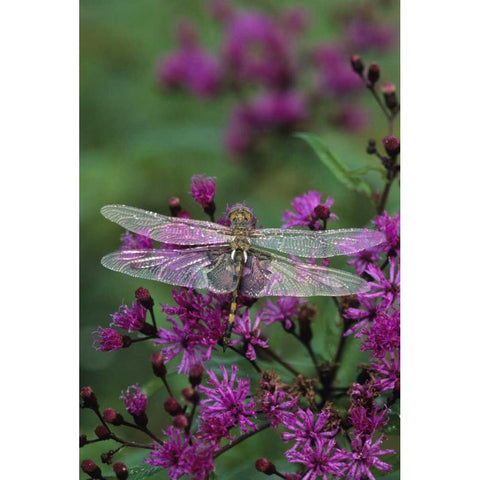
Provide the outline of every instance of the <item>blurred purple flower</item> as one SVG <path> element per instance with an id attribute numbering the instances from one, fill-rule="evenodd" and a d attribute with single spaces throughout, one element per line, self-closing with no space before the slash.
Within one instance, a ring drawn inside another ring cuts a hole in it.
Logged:
<path id="1" fill-rule="evenodd" d="M 115 330 L 110 328 L 106 328 L 98 327 L 98 329 L 92 333 L 98 337 L 94 339 L 93 346 L 97 351 L 104 351 L 108 352 L 116 350 L 123 348 L 123 337 Z"/>
<path id="2" fill-rule="evenodd" d="M 380 51 L 385 50 L 391 47 L 395 39 L 396 33 L 394 29 L 390 25 L 377 23 L 363 19 L 355 19 L 347 25 L 345 34 L 346 36 L 346 42 L 352 51 L 364 51 L 372 49 Z"/>
<path id="3" fill-rule="evenodd" d="M 112 325 L 130 331 L 134 330 L 137 331 L 141 329 L 145 323 L 147 310 L 141 304 L 134 300 L 130 308 L 124 304 L 120 305 L 118 312 L 111 314 L 113 320 Z"/>
<path id="4" fill-rule="evenodd" d="M 247 358 L 252 361 L 256 359 L 255 346 L 262 348 L 268 348 L 268 343 L 260 337 L 260 325 L 261 319 L 259 315 L 256 316 L 253 327 L 250 316 L 250 312 L 248 309 L 241 315 L 237 315 L 233 329 L 233 332 L 242 337 L 246 359 Z"/>
<path id="5" fill-rule="evenodd" d="M 349 55 L 335 44 L 324 44 L 316 46 L 312 53 L 312 59 L 314 64 L 319 68 L 320 74 L 320 84 L 319 82 L 320 91 L 336 95 L 344 95 L 357 90 L 364 88 L 364 84 L 357 74 L 352 70 L 349 59 Z"/>
<path id="6" fill-rule="evenodd" d="M 305 31 L 309 24 L 309 12 L 304 9 L 296 7 L 294 8 L 290 8 L 283 12 L 281 16 L 280 23 L 282 27 L 286 29 L 287 32 L 291 34 L 296 35 Z"/>
<path id="7" fill-rule="evenodd" d="M 216 183 L 214 177 L 206 177 L 203 175 L 194 175 L 191 179 L 191 194 L 193 198 L 204 210 L 210 208 L 214 201 L 216 190 Z"/>
<path id="8" fill-rule="evenodd" d="M 126 410 L 132 415 L 138 416 L 144 413 L 147 407 L 147 395 L 142 392 L 141 391 L 138 385 L 130 385 L 125 392 L 122 392 L 120 398 L 123 400 Z"/>
<path id="9" fill-rule="evenodd" d="M 306 474 L 302 476 L 302 480 L 315 480 L 320 477 L 323 480 L 327 480 L 331 474 L 336 478 L 340 478 L 345 467 L 343 457 L 338 449 L 332 452 L 333 449 L 336 444 L 335 440 L 318 437 L 309 444 L 305 444 L 300 451 L 290 450 L 284 454 L 290 463 L 300 463 L 306 466 Z"/>
<path id="10" fill-rule="evenodd" d="M 248 81 L 258 81 L 266 85 L 277 88 L 285 88 L 292 83 L 295 73 L 294 57 L 291 48 L 289 38 L 282 29 L 278 27 L 272 18 L 261 12 L 251 11 L 238 12 L 237 10 L 228 23 L 223 48 L 223 58 L 226 68 L 234 79 L 241 83 Z"/>
<path id="11" fill-rule="evenodd" d="M 356 337 L 362 336 L 366 327 L 373 322 L 378 315 L 385 311 L 384 307 L 377 303 L 375 299 L 366 298 L 361 294 L 357 296 L 359 304 L 358 307 L 349 307 L 343 312 L 343 316 L 347 319 L 356 320 L 357 322 L 354 326 L 347 330 L 344 335 L 347 336 L 355 332 L 359 332 Z"/>
<path id="12" fill-rule="evenodd" d="M 220 365 L 220 370 L 224 377 L 220 381 L 212 370 L 208 370 L 207 373 L 209 378 L 208 383 L 214 387 L 210 388 L 201 385 L 197 389 L 207 397 L 200 402 L 201 408 L 200 418 L 205 421 L 209 421 L 209 418 L 220 416 L 228 427 L 239 426 L 241 431 L 244 432 L 255 429 L 255 423 L 251 420 L 256 417 L 255 402 L 250 397 L 250 382 L 249 378 L 243 379 L 237 379 L 237 369 L 236 365 L 232 365 L 230 379 L 225 367 Z"/>
<path id="13" fill-rule="evenodd" d="M 177 28 L 177 39 L 179 46 L 178 50 L 171 53 L 159 62 L 157 68 L 157 80 L 160 84 L 169 89 L 178 88 L 183 88 L 200 97 L 207 97 L 217 93 L 221 80 L 221 74 L 220 67 L 216 59 L 203 50 L 198 44 L 196 31 L 194 26 L 188 22 L 181 22 Z"/>
<path id="14" fill-rule="evenodd" d="M 349 480 L 362 480 L 366 479 L 375 480 L 375 478 L 369 469 L 374 468 L 384 471 L 389 471 L 393 468 L 388 464 L 380 460 L 378 456 L 396 453 L 391 449 L 381 449 L 380 445 L 385 438 L 382 434 L 374 443 L 371 436 L 367 437 L 361 436 L 355 436 L 351 441 L 352 451 L 338 450 L 338 458 L 346 461 L 347 467 L 344 473 Z"/>
<path id="15" fill-rule="evenodd" d="M 354 105 L 348 105 L 341 110 L 338 117 L 338 121 L 341 126 L 345 129 L 349 131 L 354 133 L 363 131 L 367 127 L 369 119 L 368 112 L 362 108 L 358 107 Z"/>
<path id="16" fill-rule="evenodd" d="M 335 220 L 339 218 L 329 210 L 334 202 L 334 198 L 328 197 L 322 204 L 321 200 L 322 194 L 313 190 L 293 199 L 292 204 L 295 211 L 286 210 L 282 215 L 283 222 L 285 222 L 282 228 L 290 228 L 296 226 L 307 226 L 314 230 L 320 230 L 324 221 L 328 220 Z"/>

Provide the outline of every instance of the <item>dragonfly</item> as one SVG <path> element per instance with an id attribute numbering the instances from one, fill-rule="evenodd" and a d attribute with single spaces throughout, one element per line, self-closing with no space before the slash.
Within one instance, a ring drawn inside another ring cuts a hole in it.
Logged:
<path id="1" fill-rule="evenodd" d="M 378 231 L 359 228 L 317 231 L 277 228 L 256 228 L 253 210 L 242 203 L 231 206 L 226 212 L 230 226 L 195 219 L 172 217 L 124 205 L 109 205 L 102 207 L 101 212 L 105 217 L 130 231 L 160 242 L 159 248 L 116 251 L 105 256 L 101 260 L 102 265 L 112 270 L 136 277 L 194 289 L 206 289 L 217 294 L 230 294 L 230 306 L 227 324 L 222 340 L 224 350 L 229 343 L 236 315 L 239 294 L 255 298 L 270 296 L 343 296 L 369 291 L 369 285 L 365 280 L 348 272 L 302 261 L 295 257 L 316 258 L 327 258 L 339 255 L 350 255 L 385 242 L 384 234 Z"/>

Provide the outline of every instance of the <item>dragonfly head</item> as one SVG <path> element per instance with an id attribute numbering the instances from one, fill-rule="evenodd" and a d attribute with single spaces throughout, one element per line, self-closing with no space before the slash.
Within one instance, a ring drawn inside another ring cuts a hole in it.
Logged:
<path id="1" fill-rule="evenodd" d="M 238 227 L 251 227 L 256 223 L 256 218 L 253 214 L 253 210 L 243 204 L 238 203 L 230 207 L 227 212 L 228 219 L 229 219 L 233 228 Z"/>

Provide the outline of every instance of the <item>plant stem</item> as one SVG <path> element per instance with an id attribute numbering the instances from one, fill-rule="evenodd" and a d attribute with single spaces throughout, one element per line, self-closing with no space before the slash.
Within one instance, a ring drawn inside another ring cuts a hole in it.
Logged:
<path id="1" fill-rule="evenodd" d="M 262 424 L 254 431 L 245 433 L 241 435 L 231 442 L 230 444 L 226 445 L 219 450 L 215 453 L 214 458 L 216 458 L 224 453 L 233 447 L 250 437 L 264 430 L 270 426 L 270 422 L 265 422 L 267 423 Z"/>
<path id="2" fill-rule="evenodd" d="M 269 347 L 269 348 L 264 351 L 269 355 L 288 370 L 289 371 L 296 376 L 300 375 L 300 372 L 299 372 L 293 367 L 285 361 Z"/>
<path id="3" fill-rule="evenodd" d="M 255 369 L 258 373 L 262 373 L 262 371 L 260 367 L 258 365 L 255 360 L 251 360 L 247 358 L 245 354 L 240 350 L 233 346 L 229 345 L 230 350 L 231 349 L 243 357 L 246 358 Z"/>

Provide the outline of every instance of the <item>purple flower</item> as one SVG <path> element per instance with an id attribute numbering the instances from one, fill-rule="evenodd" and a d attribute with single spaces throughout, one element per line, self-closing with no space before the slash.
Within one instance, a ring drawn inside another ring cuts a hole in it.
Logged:
<path id="1" fill-rule="evenodd" d="M 339 218 L 329 211 L 334 202 L 334 198 L 328 197 L 322 204 L 321 200 L 322 194 L 313 190 L 293 199 L 292 204 L 295 211 L 286 210 L 282 215 L 282 219 L 284 223 L 283 228 L 289 228 L 297 226 L 307 226 L 314 230 L 321 230 L 327 219 L 334 220 Z"/>
<path id="2" fill-rule="evenodd" d="M 293 397 L 284 391 L 276 387 L 273 392 L 263 390 L 259 402 L 260 407 L 264 415 L 270 422 L 271 427 L 275 429 L 278 425 L 287 421 L 292 409 L 298 404 L 298 398 Z"/>
<path id="3" fill-rule="evenodd" d="M 330 411 L 323 410 L 316 415 L 308 408 L 306 410 L 298 409 L 296 414 L 289 414 L 282 422 L 284 427 L 292 432 L 284 432 L 281 434 L 283 441 L 295 441 L 294 445 L 287 453 L 296 450 L 298 446 L 301 448 L 325 437 L 334 437 L 339 429 L 329 430 L 325 430 L 328 426 L 328 422 L 330 415 Z"/>
<path id="4" fill-rule="evenodd" d="M 223 48 L 223 57 L 226 67 L 233 78 L 239 82 L 252 81 L 258 81 L 271 87 L 284 88 L 292 83 L 296 71 L 290 39 L 282 29 L 278 27 L 272 19 L 263 13 L 252 11 L 236 12 L 228 23 Z"/>
<path id="5" fill-rule="evenodd" d="M 167 320 L 172 326 L 171 331 L 161 327 L 158 332 L 159 339 L 155 341 L 155 344 L 167 344 L 167 347 L 162 348 L 162 354 L 166 362 L 171 361 L 176 355 L 182 354 L 182 360 L 178 367 L 178 372 L 188 374 L 192 366 L 198 363 L 203 365 L 203 361 L 210 358 L 212 346 L 208 340 L 207 330 L 203 325 L 182 321 L 182 326 L 174 318 L 167 318 Z"/>
<path id="6" fill-rule="evenodd" d="M 363 294 L 357 296 L 360 308 L 351 307 L 346 309 L 343 313 L 344 318 L 358 321 L 356 324 L 345 332 L 345 336 L 351 335 L 352 333 L 359 332 L 356 336 L 359 337 L 363 335 L 367 326 L 374 321 L 375 318 L 385 310 L 384 306 L 377 304 L 375 299 L 366 298 Z"/>
<path id="7" fill-rule="evenodd" d="M 203 480 L 214 470 L 213 459 L 213 451 L 206 446 L 196 443 L 190 444 L 191 440 L 190 436 L 186 435 L 183 437 L 181 430 L 175 427 L 169 426 L 164 432 L 168 438 L 161 445 L 156 443 L 155 448 L 150 454 L 150 457 L 145 460 L 145 463 L 155 466 L 159 466 L 169 470 L 169 476 L 171 480 L 176 480 L 183 475 L 191 475 L 196 480 Z"/>
<path id="8" fill-rule="evenodd" d="M 97 351 L 106 351 L 108 352 L 120 349 L 124 347 L 123 341 L 123 337 L 115 330 L 110 328 L 103 328 L 99 326 L 97 330 L 92 333 L 98 336 L 98 337 L 94 339 L 93 346 Z"/>
<path id="9" fill-rule="evenodd" d="M 229 432 L 231 427 L 229 418 L 224 416 L 216 416 L 212 415 L 204 419 L 200 418 L 196 435 L 196 437 L 208 444 L 211 444 L 215 446 L 219 446 L 221 440 L 224 438 L 228 439 L 229 441 L 233 440 Z"/>
<path id="10" fill-rule="evenodd" d="M 380 267 L 376 265 L 369 265 L 365 271 L 372 277 L 373 281 L 369 282 L 370 288 L 371 288 L 370 292 L 362 294 L 365 298 L 381 298 L 381 307 L 386 308 L 399 300 L 400 288 L 400 268 L 395 272 L 397 266 L 398 268 L 400 263 L 390 256 L 389 261 L 389 274 L 387 279 Z"/>
<path id="11" fill-rule="evenodd" d="M 354 405 L 348 410 L 348 415 L 356 434 L 361 435 L 372 435 L 384 425 L 388 422 L 386 417 L 388 410 L 387 408 L 381 408 L 373 401 L 370 408 L 368 408 L 364 405 L 360 404 Z"/>
<path id="12" fill-rule="evenodd" d="M 369 329 L 364 332 L 365 337 L 360 350 L 371 350 L 374 357 L 379 358 L 383 358 L 386 352 L 391 352 L 400 348 L 400 315 L 399 311 L 395 309 L 391 309 L 388 314 L 383 312 L 376 316 Z"/>
<path id="13" fill-rule="evenodd" d="M 390 256 L 400 256 L 400 214 L 397 213 L 391 217 L 384 210 L 383 214 L 376 216 L 373 223 L 375 224 L 379 231 L 384 232 L 386 239 L 386 243 L 379 246 L 376 248 L 382 247 L 382 251 L 386 252 Z"/>
<path id="14" fill-rule="evenodd" d="M 152 239 L 146 236 L 140 234 L 136 234 L 129 232 L 122 234 L 121 237 L 122 245 L 120 246 L 120 250 L 132 250 L 153 249 L 153 243 Z"/>
<path id="15" fill-rule="evenodd" d="M 241 315 L 237 315 L 237 317 L 233 328 L 233 332 L 242 337 L 244 343 L 245 357 L 252 361 L 256 359 L 255 346 L 262 348 L 268 348 L 268 343 L 260 337 L 260 324 L 261 320 L 258 314 L 252 327 L 249 309 L 247 310 Z"/>
<path id="16" fill-rule="evenodd" d="M 254 429 L 256 424 L 251 420 L 256 417 L 255 406 L 255 402 L 250 398 L 250 383 L 249 379 L 236 379 L 237 369 L 236 365 L 231 365 L 231 375 L 229 380 L 226 368 L 220 364 L 220 370 L 223 375 L 223 379 L 219 381 L 212 370 L 207 371 L 209 378 L 208 383 L 214 387 L 210 388 L 200 385 L 197 389 L 208 397 L 200 402 L 201 408 L 200 418 L 204 421 L 209 421 L 210 418 L 218 416 L 222 418 L 224 422 L 229 428 L 238 425 L 243 432 Z"/>
<path id="17" fill-rule="evenodd" d="M 147 407 L 147 394 L 142 393 L 138 385 L 133 385 L 128 387 L 126 391 L 121 393 L 120 397 L 123 401 L 126 409 L 130 414 L 135 416 L 139 416 L 144 413 Z"/>
<path id="18" fill-rule="evenodd" d="M 373 373 L 375 378 L 371 383 L 372 387 L 381 392 L 384 392 L 400 388 L 400 351 L 398 349 L 393 352 L 386 353 L 383 357 L 376 359 L 369 365 L 368 369 Z"/>
<path id="19" fill-rule="evenodd" d="M 194 175 L 191 180 L 191 194 L 193 198 L 204 210 L 211 209 L 213 204 L 216 191 L 216 183 L 214 177 L 206 177 L 203 175 Z"/>
<path id="20" fill-rule="evenodd" d="M 320 477 L 323 480 L 327 480 L 331 474 L 336 477 L 340 477 L 345 467 L 343 460 L 339 450 L 332 451 L 336 443 L 334 439 L 329 440 L 321 437 L 314 439 L 313 446 L 309 444 L 302 445 L 301 451 L 288 451 L 285 455 L 288 461 L 292 463 L 300 463 L 306 466 L 307 470 L 306 474 L 302 476 L 302 480 L 314 480 Z"/>
<path id="21" fill-rule="evenodd" d="M 120 305 L 118 312 L 111 314 L 113 320 L 112 325 L 130 331 L 134 330 L 137 331 L 141 329 L 145 323 L 147 310 L 139 303 L 136 301 L 132 303 L 130 308 L 124 304 Z"/>
<path id="22" fill-rule="evenodd" d="M 371 480 L 375 480 L 375 478 L 369 469 L 374 468 L 384 471 L 390 471 L 392 467 L 388 464 L 380 460 L 377 456 L 396 453 L 391 449 L 381 449 L 380 445 L 385 438 L 382 434 L 374 443 L 371 436 L 366 437 L 362 436 L 355 436 L 351 441 L 352 451 L 337 450 L 338 454 L 337 458 L 342 459 L 346 462 L 347 467 L 344 473 L 349 480 L 363 480 L 367 478 Z"/>
<path id="23" fill-rule="evenodd" d="M 300 306 L 306 300 L 300 300 L 296 297 L 280 297 L 276 300 L 276 304 L 268 300 L 265 304 L 263 308 L 259 313 L 261 319 L 267 326 L 275 322 L 281 322 L 287 330 L 291 329 L 293 325 L 292 319 L 298 317 Z"/>

